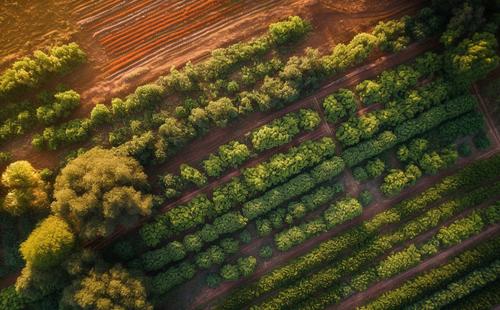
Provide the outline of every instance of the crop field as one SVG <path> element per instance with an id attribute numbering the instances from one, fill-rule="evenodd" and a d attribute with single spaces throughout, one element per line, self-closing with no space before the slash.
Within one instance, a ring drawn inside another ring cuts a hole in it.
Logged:
<path id="1" fill-rule="evenodd" d="M 3 11 L 0 23 L 5 29 L 0 66 L 0 309 L 253 309 L 492 309 L 500 305 L 500 111 L 498 97 L 498 1 L 382 1 L 276 0 L 250 1 L 56 0 L 44 7 L 42 1 L 8 1 L 0 5 Z"/>

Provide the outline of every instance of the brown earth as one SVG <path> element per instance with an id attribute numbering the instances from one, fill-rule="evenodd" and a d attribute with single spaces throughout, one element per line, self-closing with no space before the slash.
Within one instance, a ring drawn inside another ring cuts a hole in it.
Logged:
<path id="1" fill-rule="evenodd" d="M 297 0 L 233 1 L 229 0 L 185 1 L 94 0 L 90 1 L 74 0 L 53 0 L 48 8 L 45 1 L 6 1 L 1 4 L 0 24 L 7 34 L 1 37 L 7 47 L 1 51 L 12 56 L 3 58 L 0 68 L 10 64 L 13 59 L 43 46 L 75 40 L 85 50 L 89 57 L 88 63 L 60 81 L 82 94 L 82 105 L 71 117 L 86 117 L 94 104 L 101 102 L 107 103 L 112 97 L 123 96 L 133 91 L 136 86 L 156 80 L 160 75 L 167 73 L 171 66 L 181 66 L 188 61 L 196 62 L 206 57 L 211 50 L 261 34 L 266 30 L 268 24 L 292 15 L 299 15 L 311 21 L 314 30 L 301 44 L 297 50 L 311 46 L 327 52 L 337 43 L 350 40 L 357 32 L 370 30 L 379 20 L 390 19 L 413 13 L 423 5 L 424 0 L 358 1 L 353 5 L 351 1 Z M 76 146 L 54 152 L 39 152 L 30 146 L 30 134 L 13 140 L 2 148 L 12 152 L 14 159 L 28 159 L 38 168 L 46 167 L 54 168 L 67 152 Z M 132 57 L 141 54 L 138 58 L 132 61 Z M 111 68 L 107 65 L 111 63 L 117 63 Z"/>

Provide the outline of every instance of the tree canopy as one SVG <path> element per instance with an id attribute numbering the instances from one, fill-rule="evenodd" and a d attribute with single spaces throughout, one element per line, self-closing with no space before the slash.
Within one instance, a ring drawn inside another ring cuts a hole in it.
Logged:
<path id="1" fill-rule="evenodd" d="M 112 151 L 98 148 L 93 148 L 70 162 L 57 177 L 54 186 L 54 201 L 51 207 L 53 212 L 66 220 L 79 235 L 83 239 L 91 239 L 110 234 L 118 224 L 126 225 L 135 222 L 139 216 L 147 215 L 151 212 L 152 196 L 143 192 L 148 188 L 147 177 L 141 165 L 134 159 L 126 156 L 118 155 Z"/>
<path id="2" fill-rule="evenodd" d="M 2 175 L 2 185 L 6 187 L 8 191 L 3 204 L 3 209 L 7 212 L 13 215 L 20 215 L 29 210 L 39 210 L 48 206 L 48 197 L 45 188 L 45 183 L 42 179 L 38 171 L 27 161 L 16 161 L 8 166 Z"/>

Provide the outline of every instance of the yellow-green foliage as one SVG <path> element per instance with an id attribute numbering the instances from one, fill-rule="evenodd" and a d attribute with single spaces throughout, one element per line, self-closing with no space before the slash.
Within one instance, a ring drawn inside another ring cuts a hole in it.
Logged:
<path id="1" fill-rule="evenodd" d="M 87 310 L 130 309 L 153 310 L 152 306 L 147 301 L 147 292 L 140 280 L 133 277 L 121 266 L 116 266 L 105 272 L 101 272 L 93 270 L 84 278 L 76 281 L 69 287 L 64 292 L 61 304 L 62 309 L 83 309 Z"/>
<path id="2" fill-rule="evenodd" d="M 42 221 L 37 228 L 34 229 L 26 241 L 21 244 L 20 249 L 22 255 L 26 262 L 37 268 L 47 268 L 59 264 L 64 257 L 69 253 L 75 244 L 75 237 L 66 222 L 60 218 L 55 216 L 50 216 Z"/>
<path id="3" fill-rule="evenodd" d="M 3 204 L 3 209 L 7 212 L 13 215 L 20 215 L 29 210 L 40 209 L 46 207 L 48 204 L 48 198 L 45 189 L 45 184 L 41 178 L 39 172 L 27 161 L 16 161 L 8 166 L 2 175 L 1 181 L 8 191 Z"/>

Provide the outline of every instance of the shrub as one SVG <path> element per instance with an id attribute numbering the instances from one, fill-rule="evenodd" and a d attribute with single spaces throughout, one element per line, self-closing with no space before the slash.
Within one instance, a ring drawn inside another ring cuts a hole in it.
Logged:
<path id="1" fill-rule="evenodd" d="M 222 267 L 220 273 L 223 279 L 230 281 L 232 280 L 236 280 L 240 278 L 240 272 L 237 266 L 235 265 L 227 264 Z"/>
<path id="2" fill-rule="evenodd" d="M 360 193 L 359 200 L 364 208 L 369 205 L 370 205 L 373 200 L 373 196 L 370 191 L 366 190 L 364 190 L 364 191 Z"/>
<path id="3" fill-rule="evenodd" d="M 91 125 L 94 127 L 100 126 L 106 124 L 110 122 L 112 118 L 112 115 L 109 109 L 106 105 L 102 104 L 96 104 L 92 110 L 90 116 Z"/>
<path id="4" fill-rule="evenodd" d="M 197 169 L 186 164 L 181 164 L 180 169 L 180 174 L 183 179 L 194 184 L 199 187 L 201 187 L 205 185 L 207 181 L 207 179 L 205 175 Z"/>
<path id="5" fill-rule="evenodd" d="M 215 288 L 219 286 L 222 281 L 222 278 L 217 274 L 213 273 L 209 273 L 206 278 L 206 282 L 209 288 Z"/>
<path id="6" fill-rule="evenodd" d="M 244 257 L 240 258 L 237 260 L 238 268 L 242 277 L 246 277 L 252 274 L 254 271 L 256 267 L 257 262 L 256 258 L 252 256 L 247 256 L 249 257 Z"/>
<path id="7" fill-rule="evenodd" d="M 259 251 L 259 256 L 267 260 L 268 259 L 270 259 L 272 257 L 273 253 L 272 247 L 268 245 L 264 245 L 266 246 L 262 246 Z"/>
<path id="8" fill-rule="evenodd" d="M 238 236 L 240 236 L 240 240 L 244 243 L 247 244 L 251 242 L 252 238 L 252 237 L 249 231 L 245 230 Z"/>
<path id="9" fill-rule="evenodd" d="M 299 39 L 305 35 L 311 29 L 311 25 L 306 21 L 297 16 L 289 16 L 287 20 L 286 20 L 271 24 L 269 26 L 268 32 L 273 42 L 278 45 L 282 45 L 286 43 L 290 43 Z"/>
<path id="10" fill-rule="evenodd" d="M 191 252 L 196 252 L 200 251 L 203 245 L 203 242 L 198 234 L 189 234 L 184 237 L 183 242 L 186 251 Z"/>
<path id="11" fill-rule="evenodd" d="M 43 123 L 47 125 L 53 124 L 62 118 L 68 117 L 72 110 L 74 110 L 80 103 L 80 95 L 73 90 L 68 90 L 70 91 L 61 92 L 54 94 L 54 101 L 50 104 L 44 105 L 37 108 L 36 113 L 38 120 Z"/>
<path id="12" fill-rule="evenodd" d="M 361 181 L 365 181 L 368 179 L 368 175 L 366 170 L 362 167 L 355 167 L 353 171 L 353 177 L 358 181 L 363 182 Z"/>

